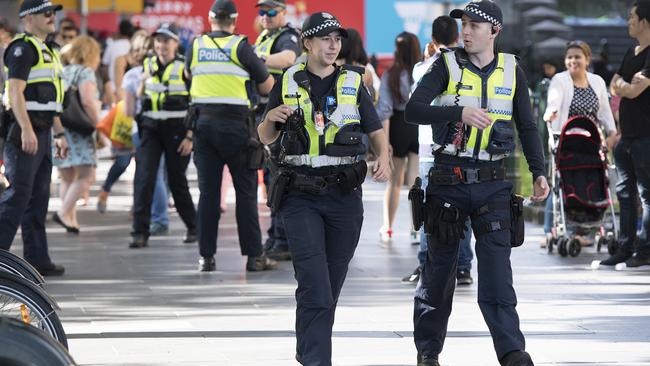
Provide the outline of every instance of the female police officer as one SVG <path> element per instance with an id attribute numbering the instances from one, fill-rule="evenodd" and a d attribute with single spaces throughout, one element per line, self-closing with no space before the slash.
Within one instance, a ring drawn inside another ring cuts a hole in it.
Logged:
<path id="1" fill-rule="evenodd" d="M 352 257 L 358 242 L 363 218 L 363 210 L 360 186 L 365 177 L 367 169 L 365 162 L 356 160 L 357 155 L 364 152 L 360 134 L 367 133 L 379 156 L 375 165 L 374 178 L 384 182 L 390 174 L 387 141 L 367 90 L 362 87 L 363 69 L 349 66 L 335 67 L 334 63 L 340 50 L 341 40 L 347 33 L 330 13 L 314 13 L 306 20 L 302 29 L 303 44 L 308 51 L 307 62 L 294 65 L 285 71 L 280 83 L 273 88 L 265 117 L 257 128 L 262 142 L 268 144 L 280 138 L 281 152 L 274 159 L 280 166 L 272 184 L 269 203 L 284 223 L 298 283 L 296 324 L 297 350 L 296 360 L 306 365 L 331 365 L 331 335 L 336 304 Z"/>
<path id="2" fill-rule="evenodd" d="M 465 8 L 452 11 L 451 17 L 462 18 L 462 36 L 464 47 L 443 54 L 431 67 L 414 92 L 406 108 L 406 121 L 422 124 L 431 124 L 434 138 L 435 163 L 428 175 L 425 230 L 429 235 L 428 256 L 416 291 L 414 316 L 415 328 L 414 335 L 420 366 L 438 366 L 438 356 L 442 349 L 453 298 L 459 240 L 463 234 L 466 217 L 470 216 L 476 240 L 476 252 L 479 263 L 478 302 L 493 339 L 494 346 L 501 365 L 528 366 L 534 364 L 525 350 L 525 340 L 520 330 L 510 264 L 511 245 L 521 244 L 519 240 L 512 241 L 510 228 L 514 225 L 510 192 L 513 184 L 506 181 L 502 158 L 514 149 L 514 124 L 518 129 L 524 152 L 534 179 L 534 201 L 546 199 L 549 190 L 544 174 L 544 163 L 541 143 L 531 111 L 525 76 L 512 54 L 495 53 L 494 42 L 502 27 L 502 12 L 492 0 L 470 2 Z"/>

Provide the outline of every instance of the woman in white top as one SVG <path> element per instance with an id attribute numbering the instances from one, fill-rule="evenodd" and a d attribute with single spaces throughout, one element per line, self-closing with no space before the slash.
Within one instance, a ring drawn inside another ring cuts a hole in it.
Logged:
<path id="1" fill-rule="evenodd" d="M 589 116 L 604 128 L 607 136 L 606 141 L 607 147 L 611 150 L 614 146 L 617 132 L 609 101 L 606 85 L 601 77 L 587 71 L 591 58 L 591 50 L 588 44 L 582 41 L 573 41 L 568 44 L 565 53 L 565 65 L 567 70 L 557 74 L 552 78 L 548 92 L 547 106 L 544 116 L 544 121 L 551 124 L 549 134 L 560 134 L 563 124 L 570 118 L 576 116 Z M 546 204 L 544 224 L 544 228 L 547 238 L 551 236 L 552 216 L 552 199 L 550 195 Z M 586 242 L 577 237 L 582 243 Z"/>

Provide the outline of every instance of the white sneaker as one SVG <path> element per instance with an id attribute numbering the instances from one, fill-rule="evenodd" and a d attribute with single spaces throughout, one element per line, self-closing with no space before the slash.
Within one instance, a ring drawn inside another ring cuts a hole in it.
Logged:
<path id="1" fill-rule="evenodd" d="M 390 229 L 384 230 L 383 228 L 379 230 L 380 241 L 384 243 L 387 243 L 392 241 L 392 235 L 393 233 L 392 229 Z"/>

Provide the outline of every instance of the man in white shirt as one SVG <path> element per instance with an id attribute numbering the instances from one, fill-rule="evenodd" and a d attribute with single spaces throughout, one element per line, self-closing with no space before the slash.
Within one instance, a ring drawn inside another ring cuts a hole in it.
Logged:
<path id="1" fill-rule="evenodd" d="M 118 37 L 107 44 L 102 59 L 101 71 L 103 80 L 105 80 L 105 92 L 112 96 L 116 93 L 118 86 L 115 85 L 115 73 L 114 75 L 115 60 L 119 57 L 127 54 L 130 48 L 130 39 L 135 31 L 135 28 L 131 22 L 127 19 L 120 21 Z"/>
<path id="2" fill-rule="evenodd" d="M 453 48 L 458 46 L 459 35 L 457 22 L 449 16 L 439 16 L 432 24 L 432 41 L 427 44 L 424 53 L 424 60 L 415 65 L 412 73 L 414 82 L 412 89 L 414 90 L 422 78 L 428 71 L 431 66 L 444 50 Z M 432 153 L 433 136 L 431 126 L 425 125 L 419 125 L 419 174 L 423 183 L 423 189 L 426 189 L 428 172 L 433 165 L 434 157 Z M 473 254 L 470 244 L 471 238 L 471 230 L 466 230 L 465 237 L 460 243 L 459 258 L 457 276 L 457 285 L 471 285 L 473 281 L 470 273 Z M 405 283 L 417 284 L 419 279 L 422 267 L 427 256 L 427 240 L 422 228 L 420 234 L 420 249 L 418 253 L 419 266 L 412 272 L 401 280 Z"/>

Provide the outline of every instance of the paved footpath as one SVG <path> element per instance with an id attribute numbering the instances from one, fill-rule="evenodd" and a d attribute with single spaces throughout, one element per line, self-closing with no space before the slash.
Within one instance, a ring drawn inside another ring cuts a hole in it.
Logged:
<path id="1" fill-rule="evenodd" d="M 149 248 L 140 250 L 127 249 L 132 166 L 109 200 L 109 212 L 102 215 L 95 212 L 93 198 L 90 206 L 80 209 L 81 233 L 78 237 L 67 234 L 53 223 L 48 224 L 51 253 L 55 261 L 66 266 L 66 276 L 47 280 L 47 290 L 59 302 L 64 327 L 68 334 L 71 354 L 80 365 L 294 365 L 294 281 L 291 263 L 283 262 L 277 271 L 249 274 L 244 271 L 245 259 L 239 254 L 232 201 L 221 221 L 216 273 L 197 273 L 197 246 L 180 243 L 185 230 L 174 212 L 169 236 L 151 238 Z M 512 259 L 522 327 L 527 339 L 527 348 L 538 365 L 650 365 L 650 267 L 623 271 L 590 269 L 590 263 L 605 256 L 588 247 L 578 258 L 562 258 L 539 249 L 542 232 L 539 226 L 528 226 L 526 245 L 513 250 Z M 389 245 L 380 245 L 377 232 L 381 224 L 383 185 L 368 181 L 364 187 L 365 222 L 360 242 L 339 301 L 333 341 L 333 365 L 376 366 L 415 365 L 416 354 L 412 334 L 413 286 L 401 284 L 399 279 L 415 268 L 417 247 L 408 244 L 408 209 L 403 192 L 394 241 Z M 476 303 L 477 289 L 476 284 L 456 290 L 455 304 L 441 365 L 498 365 L 489 334 Z M 269 226 L 268 210 L 260 203 L 263 230 Z M 100 162 L 98 177 L 100 184 L 108 168 L 108 162 Z M 193 197 L 198 198 L 195 173 L 191 173 Z M 53 197 L 50 211 L 61 204 Z M 21 253 L 20 245 L 15 245 L 14 252 Z"/>

